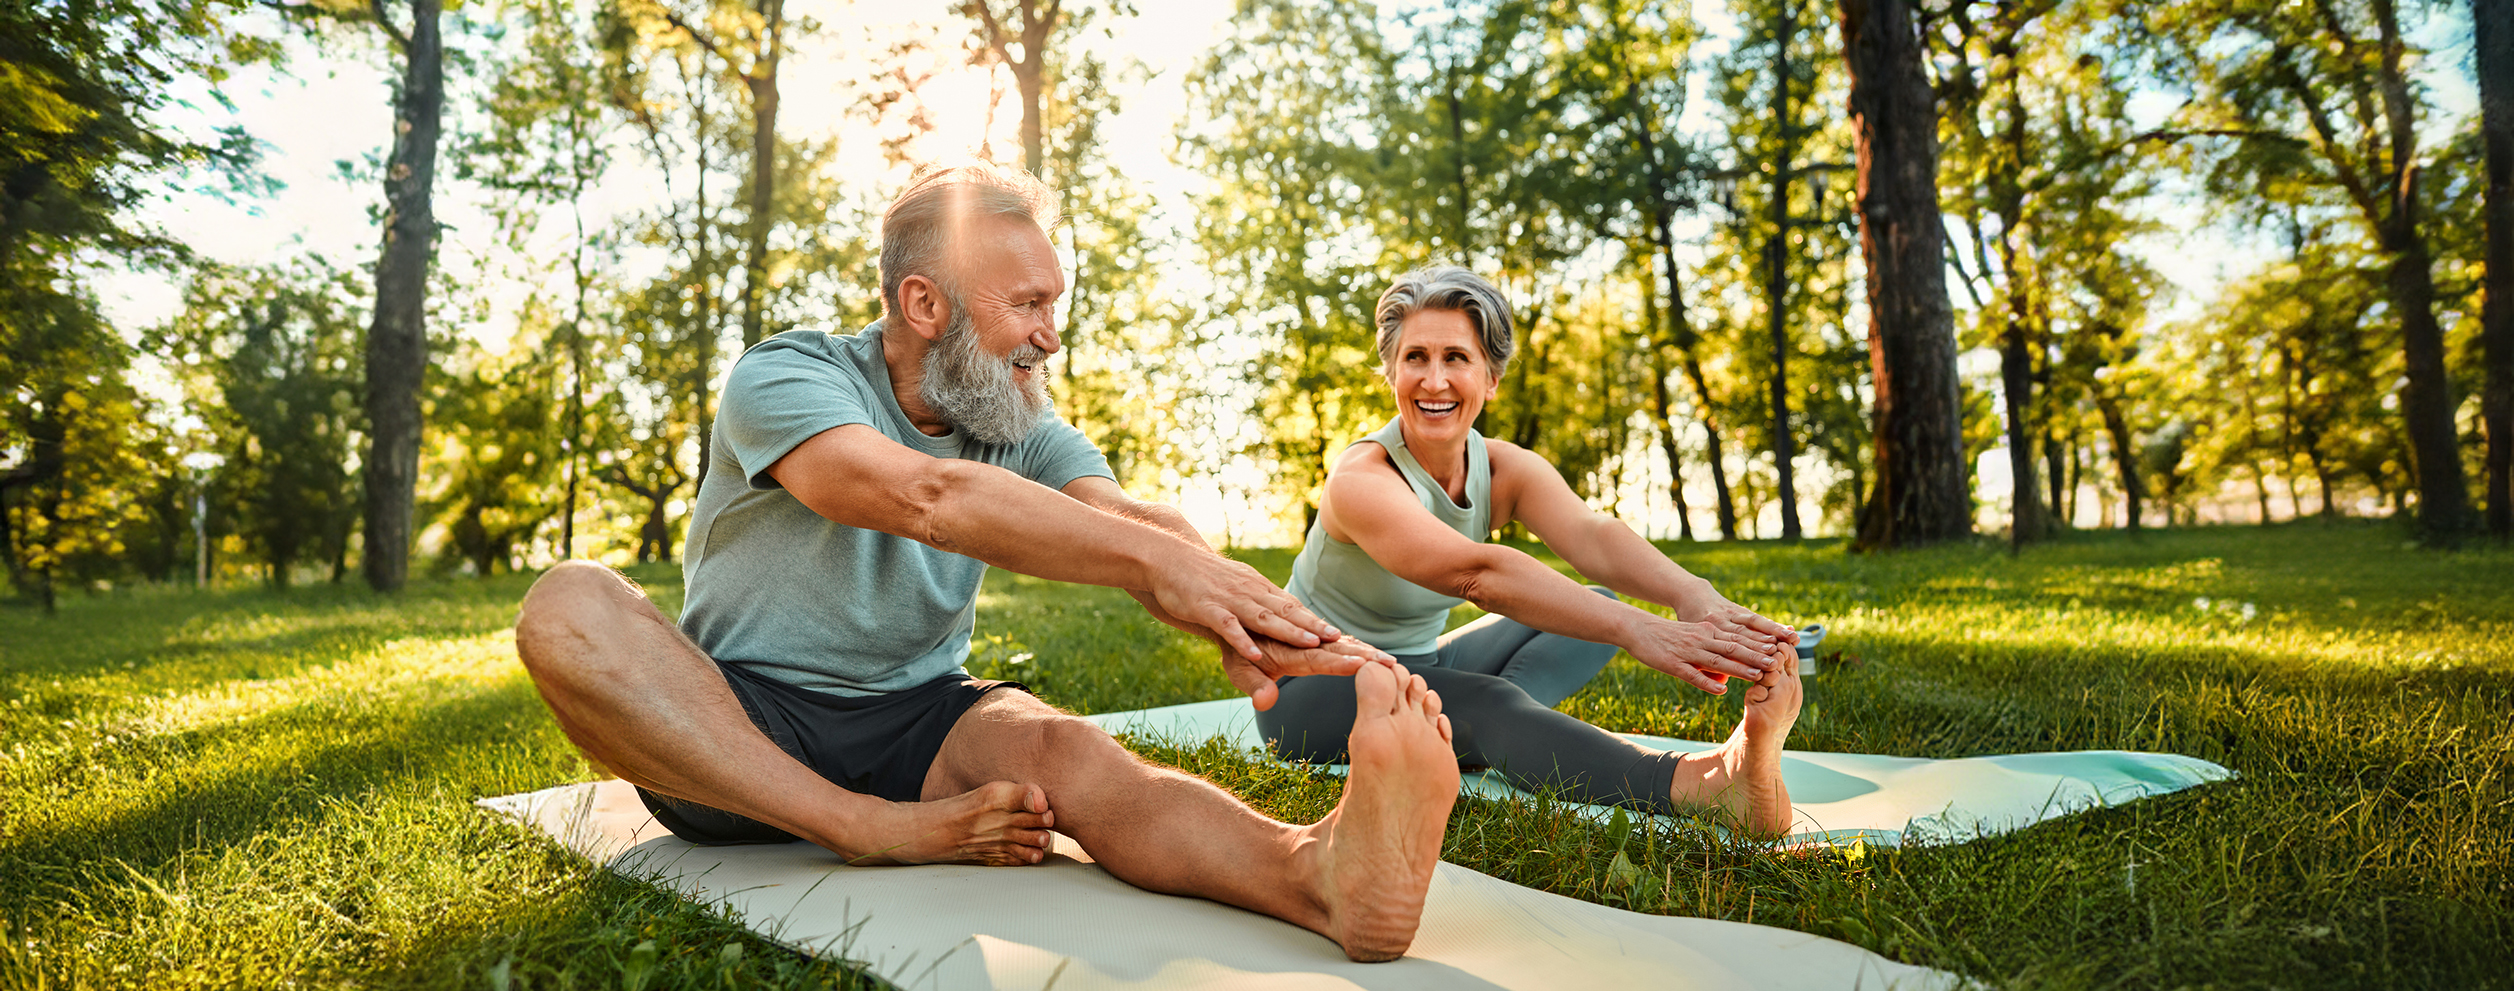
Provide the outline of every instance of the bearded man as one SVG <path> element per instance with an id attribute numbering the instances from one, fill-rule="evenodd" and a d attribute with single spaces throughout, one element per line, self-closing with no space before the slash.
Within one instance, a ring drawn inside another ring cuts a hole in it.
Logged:
<path id="1" fill-rule="evenodd" d="M 1355 960 L 1393 959 L 1410 946 L 1459 781 L 1438 698 L 1381 652 L 1342 636 L 1252 569 L 1215 554 L 1176 509 L 1126 497 L 1099 452 L 1050 408 L 1042 362 L 1060 348 L 1054 313 L 1065 282 L 1046 232 L 1057 225 L 1050 193 L 1029 175 L 972 165 L 923 175 L 886 210 L 882 228 L 883 319 L 855 336 L 796 330 L 753 347 L 730 372 L 685 553 L 686 608 L 677 627 L 617 572 L 590 562 L 564 562 L 535 583 L 517 623 L 517 651 L 563 729 L 594 762 L 635 784 L 658 820 L 680 838 L 703 844 L 809 840 L 856 864 L 1037 864 L 1061 831 L 1116 877 L 1152 891 L 1203 897 L 1269 914 L 1332 938 Z M 1359 703 L 1350 741 L 1352 771 L 1337 809 L 1302 827 L 1266 818 L 1209 782 L 1137 759 L 1094 725 L 1051 708 L 1014 683 L 975 680 L 965 670 L 980 581 L 989 564 L 1044 578 L 1127 588 L 1155 619 L 1215 641 L 1231 679 L 1265 709 L 1283 675 L 1352 676 Z"/>

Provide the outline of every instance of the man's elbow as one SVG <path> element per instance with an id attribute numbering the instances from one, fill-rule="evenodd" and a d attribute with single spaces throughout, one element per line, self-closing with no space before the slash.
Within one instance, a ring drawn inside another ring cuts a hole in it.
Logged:
<path id="1" fill-rule="evenodd" d="M 895 492 L 904 522 L 899 534 L 937 548 L 956 552 L 958 526 L 979 483 L 980 463 L 956 459 L 933 459 L 931 464 L 923 466 Z"/>

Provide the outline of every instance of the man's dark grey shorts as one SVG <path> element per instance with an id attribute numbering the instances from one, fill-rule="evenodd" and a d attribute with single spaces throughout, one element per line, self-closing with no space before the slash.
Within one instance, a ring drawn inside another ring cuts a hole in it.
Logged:
<path id="1" fill-rule="evenodd" d="M 1019 683 L 948 677 L 897 692 L 870 696 L 840 696 L 804 689 L 754 673 L 739 665 L 716 663 L 749 719 L 782 750 L 840 788 L 897 802 L 918 802 L 930 767 L 958 718 L 985 693 L 1000 688 L 1028 689 Z M 705 845 L 791 842 L 797 836 L 744 816 L 640 788 L 638 793 L 659 822 L 682 840 Z"/>

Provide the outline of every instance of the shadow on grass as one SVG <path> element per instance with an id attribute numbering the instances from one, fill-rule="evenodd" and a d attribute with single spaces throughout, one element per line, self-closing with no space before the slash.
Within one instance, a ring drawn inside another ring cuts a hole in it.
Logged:
<path id="1" fill-rule="evenodd" d="M 357 726 L 332 705 L 300 705 L 217 726 L 168 735 L 145 747 L 156 760 L 134 769 L 117 752 L 57 788 L 89 794 L 41 804 L 59 818 L 15 825 L 0 843 L 0 893 L 26 898 L 47 884 L 78 886 L 81 878 L 114 861 L 145 871 L 192 850 L 228 845 L 311 816 L 328 799 L 345 799 L 401 783 L 443 778 L 447 750 L 511 733 L 518 719 L 543 719 L 540 702 L 528 686 L 516 685 L 428 705 L 385 723 Z M 101 808 L 95 793 L 117 791 L 128 786 L 138 797 Z M 186 769 L 216 765 L 216 772 L 198 777 Z M 452 784 L 503 787 L 504 783 L 461 780 Z"/>

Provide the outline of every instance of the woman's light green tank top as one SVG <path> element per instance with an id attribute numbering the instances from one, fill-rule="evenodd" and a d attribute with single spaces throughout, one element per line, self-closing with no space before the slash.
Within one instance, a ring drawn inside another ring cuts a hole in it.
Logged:
<path id="1" fill-rule="evenodd" d="M 1286 589 L 1305 606 L 1346 633 L 1393 655 L 1427 654 L 1435 651 L 1451 609 L 1465 601 L 1430 590 L 1390 573 L 1356 545 L 1341 543 L 1328 535 L 1322 518 L 1310 527 Z M 1487 542 L 1491 530 L 1490 469 L 1484 437 L 1470 431 L 1467 447 L 1466 506 L 1458 506 L 1406 448 L 1399 421 L 1393 421 L 1367 438 L 1383 447 L 1425 509 L 1445 524 L 1477 543 Z"/>

